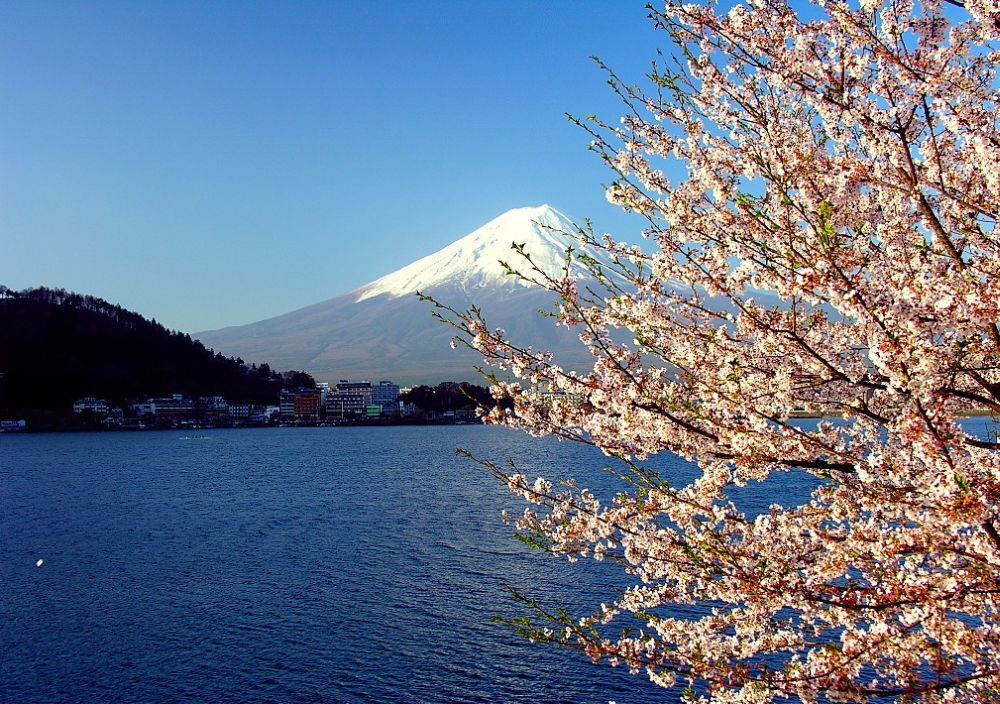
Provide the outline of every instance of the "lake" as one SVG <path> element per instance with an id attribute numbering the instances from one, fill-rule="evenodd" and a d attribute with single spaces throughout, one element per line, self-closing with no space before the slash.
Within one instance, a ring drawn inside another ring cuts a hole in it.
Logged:
<path id="1" fill-rule="evenodd" d="M 575 615 L 587 615 L 628 581 L 613 564 L 584 561 L 574 564 L 526 549 L 499 518 L 502 508 L 519 513 L 524 505 L 478 465 L 453 453 L 457 446 L 500 461 L 513 456 L 527 476 L 574 476 L 605 498 L 621 486 L 599 469 L 608 461 L 594 449 L 480 425 L 427 427 L 323 428 L 0 435 L 0 702 L 548 702 L 678 702 L 679 690 L 665 691 L 621 670 L 592 665 L 577 653 L 533 645 L 491 621 L 493 614 L 521 614 L 501 587 L 506 582 L 547 604 L 568 606 Z M 771 504 L 801 502 L 814 484 L 800 473 L 789 473 L 774 483 L 747 486 L 735 500 L 751 515 Z M 692 479 L 693 467 L 668 455 L 653 463 L 677 485 Z M 989 434 L 995 427 L 987 418 L 964 421 L 970 433 Z"/>
<path id="2" fill-rule="evenodd" d="M 611 587 L 627 583 L 614 566 L 585 561 L 573 565 L 526 549 L 500 519 L 501 508 L 521 511 L 521 504 L 481 467 L 453 453 L 457 446 L 500 460 L 513 455 L 530 475 L 574 474 L 592 485 L 614 486 L 598 470 L 607 461 L 592 449 L 483 426 L 326 428 L 1 435 L 0 448 L 0 700 L 15 702 L 458 702 L 675 702 L 678 697 L 622 670 L 592 665 L 578 653 L 529 644 L 490 617 L 520 613 L 501 587 L 504 581 L 553 605 L 568 605 L 584 616 L 612 597 Z M 676 471 L 691 473 L 681 461 Z"/>

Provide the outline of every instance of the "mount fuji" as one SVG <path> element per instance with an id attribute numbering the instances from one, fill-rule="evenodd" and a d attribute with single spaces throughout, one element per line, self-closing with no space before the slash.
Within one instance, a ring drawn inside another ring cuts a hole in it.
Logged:
<path id="1" fill-rule="evenodd" d="M 321 381 L 348 378 L 392 379 L 402 383 L 432 383 L 444 380 L 480 380 L 473 367 L 479 358 L 468 349 L 450 350 L 452 330 L 431 316 L 431 306 L 414 295 L 419 290 L 458 310 L 476 304 L 491 327 L 503 327 L 514 341 L 555 352 L 557 361 L 568 368 L 588 368 L 594 360 L 573 333 L 536 314 L 537 309 L 551 309 L 555 295 L 507 273 L 501 261 L 518 271 L 527 271 L 527 262 L 510 247 L 520 243 L 536 265 L 551 275 L 563 269 L 567 246 L 581 251 L 581 244 L 569 234 L 575 230 L 569 218 L 548 205 L 510 210 L 439 251 L 361 287 L 331 299 L 263 321 L 194 334 L 208 347 L 224 354 L 268 362 L 275 369 L 304 369 Z M 582 280 L 590 275 L 585 266 L 574 260 L 571 265 L 571 276 Z M 606 262 L 603 253 L 583 248 L 591 257 Z"/>

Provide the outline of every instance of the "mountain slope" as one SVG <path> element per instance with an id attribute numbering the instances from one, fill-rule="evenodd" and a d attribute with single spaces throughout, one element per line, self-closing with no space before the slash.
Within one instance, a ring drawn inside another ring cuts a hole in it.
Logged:
<path id="1" fill-rule="evenodd" d="M 240 360 L 228 359 L 209 350 L 185 334 L 170 331 L 140 315 L 94 297 L 43 288 L 14 292 L 0 285 L 0 418 L 16 417 L 43 421 L 67 414 L 74 400 L 86 396 L 99 396 L 119 405 L 126 399 L 146 394 L 155 396 L 182 393 L 190 395 L 221 395 L 230 401 L 273 403 L 282 385 L 281 378 L 265 366 L 250 369 Z"/>
<path id="2" fill-rule="evenodd" d="M 257 323 L 195 334 L 204 344 L 221 352 L 253 359 L 267 359 L 278 368 L 301 368 L 324 380 L 344 378 L 390 378 L 406 383 L 478 379 L 473 367 L 478 357 L 468 351 L 450 351 L 451 330 L 432 318 L 430 305 L 417 300 L 417 289 L 459 309 L 474 304 L 483 308 L 488 324 L 505 328 L 514 340 L 527 342 L 537 348 L 552 349 L 567 366 L 588 367 L 593 360 L 572 332 L 555 328 L 552 320 L 535 315 L 535 310 L 552 308 L 553 295 L 507 274 L 500 260 L 521 271 L 527 265 L 511 248 L 512 243 L 524 244 L 534 263 L 549 273 L 557 273 L 563 266 L 566 247 L 580 248 L 578 241 L 562 232 L 573 232 L 571 221 L 558 211 L 544 204 L 540 207 L 512 209 L 441 250 L 359 288 L 329 300 Z M 574 261 L 570 274 L 580 279 L 587 276 L 586 268 Z M 600 253 L 588 252 L 599 259 Z"/>

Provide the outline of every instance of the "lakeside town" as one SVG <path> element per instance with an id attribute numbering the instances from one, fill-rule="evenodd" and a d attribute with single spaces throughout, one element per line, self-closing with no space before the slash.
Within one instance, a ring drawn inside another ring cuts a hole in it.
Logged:
<path id="1" fill-rule="evenodd" d="M 58 289 L 41 288 L 13 291 L 0 285 L 0 432 L 18 432 L 364 424 L 378 425 L 477 422 L 476 407 L 494 404 L 488 390 L 481 385 L 450 381 L 407 388 L 392 380 L 370 381 L 367 371 L 347 379 L 318 381 L 306 371 L 272 369 L 269 363 L 249 363 L 238 357 L 227 357 L 184 333 L 168 330 L 155 321 L 101 299 Z"/>
<path id="2" fill-rule="evenodd" d="M 144 430 L 148 429 L 215 428 L 357 425 L 479 423 L 475 406 L 477 401 L 469 391 L 482 393 L 485 389 L 473 385 L 445 382 L 435 387 L 402 388 L 394 381 L 342 380 L 336 383 L 318 382 L 311 386 L 280 390 L 274 404 L 228 402 L 222 395 L 192 397 L 181 393 L 158 397 L 145 396 L 120 405 L 110 403 L 104 398 L 89 396 L 77 399 L 67 411 L 68 422 L 58 428 L 48 427 L 43 429 L 84 430 Z M 36 429 L 22 419 L 0 421 L 0 432 L 16 432 Z M 438 397 L 450 394 L 451 401 L 427 402 L 436 393 Z M 409 400 L 410 395 L 423 402 Z"/>

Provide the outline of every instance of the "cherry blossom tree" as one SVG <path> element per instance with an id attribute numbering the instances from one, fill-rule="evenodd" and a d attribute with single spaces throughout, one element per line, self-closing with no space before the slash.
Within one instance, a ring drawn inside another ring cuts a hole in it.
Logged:
<path id="1" fill-rule="evenodd" d="M 756 0 L 730 8 L 670 2 L 649 17 L 672 43 L 643 90 L 609 76 L 626 109 L 619 124 L 579 119 L 616 178 L 606 190 L 610 201 L 643 217 L 651 247 L 627 246 L 582 227 L 575 235 L 612 258 L 611 266 L 585 256 L 599 286 L 538 269 L 529 277 L 558 295 L 557 323 L 575 328 L 594 354 L 593 369 L 580 373 L 490 327 L 477 309 L 458 311 L 438 303 L 437 313 L 459 328 L 458 340 L 479 350 L 492 371 L 494 395 L 505 401 L 486 416 L 488 422 L 592 444 L 622 461 L 623 492 L 604 502 L 574 482 L 531 481 L 517 469 L 480 459 L 529 503 L 515 524 L 525 540 L 565 556 L 619 561 L 633 584 L 593 615 L 571 615 L 523 597 L 535 610 L 515 624 L 534 638 L 582 648 L 592 659 L 625 666 L 698 702 L 844 701 L 995 702 L 1000 700 L 1000 444 L 962 429 L 962 413 L 1000 413 L 1000 237 L 996 229 L 1000 190 L 997 71 L 1000 6 L 996 0 L 967 0 L 961 9 L 933 0 L 796 3 Z M 746 482 L 788 482 L 791 472 L 812 475 L 816 487 L 807 501 L 747 517 L 730 499 Z M 684 486 L 644 464 L 655 453 L 674 453 L 698 464 L 699 477 Z M 678 604 L 705 606 L 699 617 L 679 617 Z M 794 417 L 804 411 L 826 420 L 805 422 Z"/>

